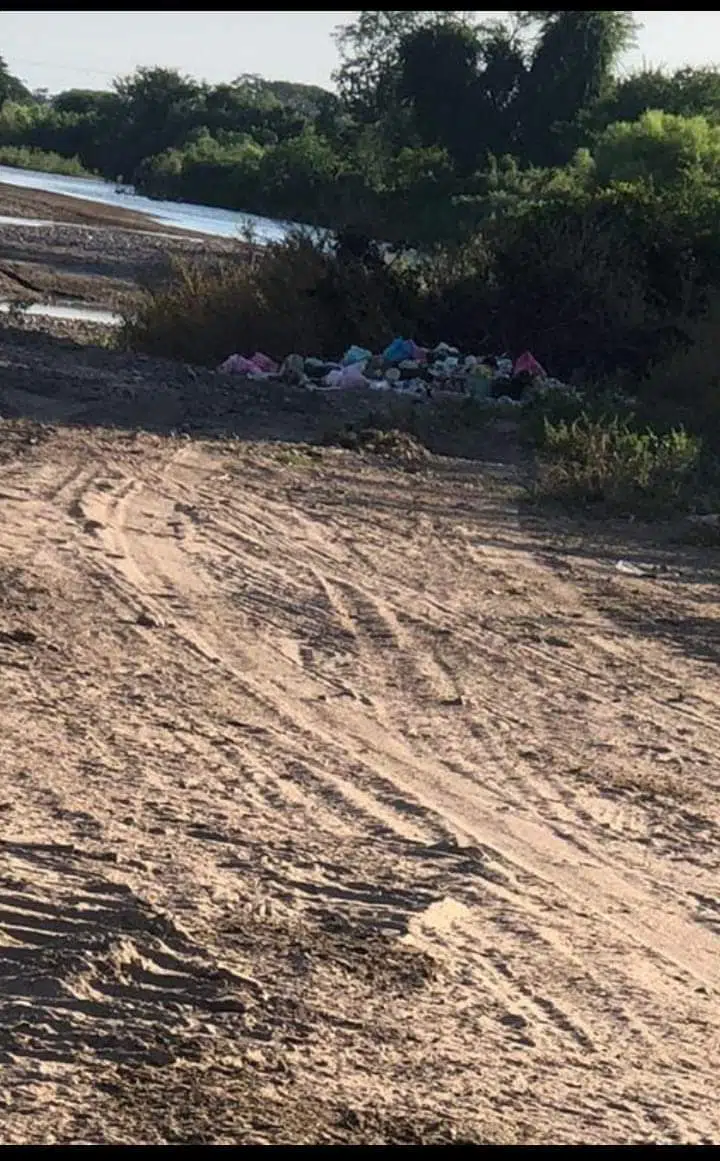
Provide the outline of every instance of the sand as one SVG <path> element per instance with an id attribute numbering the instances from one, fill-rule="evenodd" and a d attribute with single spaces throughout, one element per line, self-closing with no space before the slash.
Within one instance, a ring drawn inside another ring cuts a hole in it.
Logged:
<path id="1" fill-rule="evenodd" d="M 720 1009 L 718 553 L 671 543 L 665 531 L 530 516 L 520 501 L 524 463 L 489 446 L 478 461 L 433 457 L 412 464 L 290 441 L 295 403 L 278 404 L 274 430 L 285 442 L 266 442 L 274 419 L 256 386 L 231 398 L 217 376 L 195 379 L 194 397 L 152 360 L 45 345 L 5 333 L 0 391 L 0 766 L 2 1141 L 11 1143 L 718 1143 L 717 1058 Z M 617 572 L 620 558 L 651 564 L 646 578 Z"/>
<path id="2" fill-rule="evenodd" d="M 0 1019 L 3 1072 L 0 1131 L 3 1144 L 718 1143 L 720 748 L 718 548 L 691 548 L 673 527 L 572 520 L 530 511 L 522 500 L 529 471 L 511 424 L 489 425 L 482 437 L 438 411 L 432 423 L 432 456 L 402 444 L 390 459 L 321 446 L 329 432 L 382 406 L 376 396 L 322 397 L 96 347 L 104 328 L 30 320 L 0 324 Z M 113 228 L 0 229 L 0 271 L 59 293 L 78 278 L 93 305 L 120 305 L 137 292 L 137 275 L 168 243 L 132 234 Z M 619 559 L 643 564 L 640 577 L 616 570 Z"/>

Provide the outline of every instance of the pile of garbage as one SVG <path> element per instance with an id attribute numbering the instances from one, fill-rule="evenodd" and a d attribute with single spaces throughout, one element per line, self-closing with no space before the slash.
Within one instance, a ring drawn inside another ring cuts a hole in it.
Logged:
<path id="1" fill-rule="evenodd" d="M 279 379 L 287 383 L 313 390 L 330 391 L 353 389 L 389 391 L 427 400 L 438 398 L 467 397 L 501 405 L 520 406 L 535 393 L 556 390 L 575 394 L 573 388 L 549 376 L 528 350 L 514 359 L 506 355 L 496 356 L 462 355 L 458 348 L 442 342 L 432 349 L 420 347 L 412 340 L 396 337 L 380 355 L 355 345 L 348 349 L 339 363 L 291 354 L 280 365 L 259 351 L 249 358 L 236 354 L 232 355 L 217 368 L 221 373 L 239 374 L 254 380 Z"/>

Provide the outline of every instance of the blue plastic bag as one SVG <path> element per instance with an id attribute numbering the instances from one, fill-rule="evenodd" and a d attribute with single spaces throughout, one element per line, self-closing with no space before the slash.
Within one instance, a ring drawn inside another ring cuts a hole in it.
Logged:
<path id="1" fill-rule="evenodd" d="M 405 360 L 409 360 L 414 358 L 416 349 L 415 344 L 410 340 L 403 339 L 398 337 L 394 339 L 384 351 L 383 356 L 384 360 L 391 363 L 399 363 Z"/>
<path id="2" fill-rule="evenodd" d="M 342 366 L 349 366 L 358 363 L 368 361 L 372 356 L 372 352 L 356 345 L 352 345 L 348 349 L 345 354 L 342 361 Z"/>

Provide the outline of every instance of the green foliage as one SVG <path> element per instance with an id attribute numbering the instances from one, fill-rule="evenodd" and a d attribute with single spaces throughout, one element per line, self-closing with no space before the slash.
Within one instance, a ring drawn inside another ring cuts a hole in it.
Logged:
<path id="1" fill-rule="evenodd" d="M 639 398 L 647 409 L 664 416 L 678 417 L 692 430 L 702 432 L 706 445 L 716 453 L 720 452 L 720 359 L 718 355 L 720 332 L 720 295 L 716 292 L 703 314 L 688 326 L 685 342 L 677 346 L 670 356 L 652 367 L 645 378 L 636 384 Z"/>
<path id="2" fill-rule="evenodd" d="M 468 14 L 456 12 L 428 11 L 361 11 L 356 21 L 338 28 L 334 36 L 343 62 L 333 77 L 343 100 L 352 113 L 362 121 L 371 122 L 380 119 L 389 101 L 395 101 L 400 58 L 400 49 L 403 38 L 423 28 L 447 21 L 464 21 Z"/>
<path id="3" fill-rule="evenodd" d="M 108 112 L 112 113 L 117 107 L 117 97 L 115 93 L 101 91 L 77 89 L 72 89 L 61 93 L 52 98 L 52 107 L 56 113 L 75 115 L 82 117 L 96 117 Z"/>
<path id="4" fill-rule="evenodd" d="M 680 427 L 662 435 L 650 430 L 640 432 L 618 418 L 595 420 L 583 415 L 573 421 L 546 422 L 539 460 L 535 495 L 572 504 L 600 506 L 604 512 L 661 514 L 688 505 L 701 457 L 701 441 Z"/>
<path id="5" fill-rule="evenodd" d="M 537 390 L 524 402 L 521 425 L 523 440 L 537 450 L 545 449 L 549 433 L 562 424 L 571 425 L 582 418 L 601 424 L 609 422 L 615 419 L 633 425 L 636 420 L 636 408 L 627 395 L 611 385 L 589 386 L 583 392 L 554 389 Z"/>
<path id="6" fill-rule="evenodd" d="M 593 112 L 592 124 L 599 131 L 615 122 L 635 122 L 647 111 L 655 109 L 682 117 L 704 116 L 712 123 L 720 122 L 720 69 L 708 67 L 684 67 L 670 74 L 661 69 L 644 69 L 614 84 Z"/>
<path id="7" fill-rule="evenodd" d="M 0 56 L 0 106 L 7 101 L 13 101 L 20 102 L 27 101 L 32 99 L 32 95 L 22 81 L 11 73 L 4 59 Z"/>
<path id="8" fill-rule="evenodd" d="M 443 23 L 421 28 L 402 39 L 399 50 L 400 60 L 398 87 L 400 98 L 406 101 L 412 113 L 413 123 L 424 146 L 446 149 L 461 172 L 471 172 L 477 160 L 477 142 L 473 134 L 468 133 L 469 114 L 479 110 L 479 95 L 476 84 L 479 42 L 476 32 L 460 24 Z"/>
<path id="9" fill-rule="evenodd" d="M 619 55 L 632 41 L 636 27 L 630 13 L 613 11 L 565 11 L 533 14 L 541 21 L 541 29 L 530 66 L 524 79 L 520 100 L 523 150 L 529 161 L 544 165 L 564 164 L 582 142 L 580 132 L 583 118 L 611 87 L 613 70 Z"/>
<path id="10" fill-rule="evenodd" d="M 55 153 L 19 146 L 0 146 L 0 165 L 49 173 L 63 174 L 69 176 L 93 176 L 81 163 L 78 157 L 66 157 Z"/>
<path id="11" fill-rule="evenodd" d="M 593 150 L 597 179 L 601 183 L 646 181 L 663 188 L 700 180 L 717 179 L 720 174 L 720 126 L 711 125 L 704 116 L 682 117 L 655 109 L 646 112 L 635 122 L 620 122 L 610 125 L 599 137 Z"/>
<path id="12" fill-rule="evenodd" d="M 622 212 L 608 213 L 606 207 L 579 195 L 548 197 L 514 216 L 506 215 L 490 229 L 493 253 L 494 306 L 502 348 L 529 346 L 543 363 L 564 376 L 578 369 L 598 375 L 610 369 L 617 356 L 632 358 L 634 338 L 652 323 L 642 249 L 622 220 Z"/>

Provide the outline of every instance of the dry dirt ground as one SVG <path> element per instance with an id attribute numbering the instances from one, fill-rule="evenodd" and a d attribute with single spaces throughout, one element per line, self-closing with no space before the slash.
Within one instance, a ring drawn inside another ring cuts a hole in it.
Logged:
<path id="1" fill-rule="evenodd" d="M 3 1143 L 430 1143 L 434 1142 L 695 1143 L 720 1141 L 717 1071 L 720 1056 L 719 557 L 624 527 L 599 529 L 523 514 L 516 463 L 435 458 L 406 465 L 340 450 L 268 442 L 248 403 L 232 420 L 243 439 L 213 438 L 198 420 L 189 439 L 170 433 L 183 406 L 147 360 L 131 381 L 122 357 L 100 352 L 73 366 L 60 349 L 46 364 L 7 340 L 0 354 L 0 564 L 0 1054 L 0 1138 Z M 652 563 L 652 576 L 630 577 L 614 569 L 620 556 Z M 152 408 L 170 417 L 153 432 L 131 430 Z M 103 406 L 120 426 L 99 426 Z"/>

